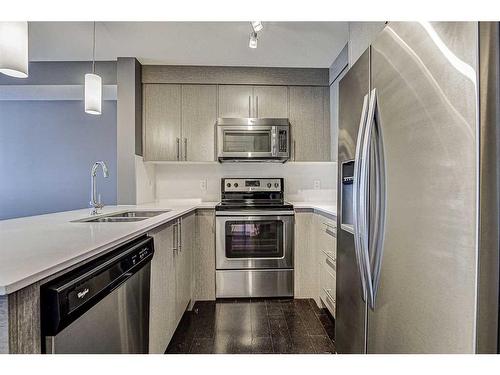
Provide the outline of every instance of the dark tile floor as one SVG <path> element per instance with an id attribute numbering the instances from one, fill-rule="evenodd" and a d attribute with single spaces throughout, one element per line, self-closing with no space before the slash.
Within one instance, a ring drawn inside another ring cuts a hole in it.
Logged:
<path id="1" fill-rule="evenodd" d="M 177 353 L 223 353 L 227 354 L 272 353 L 335 353 L 334 338 L 334 320 L 326 310 L 319 309 L 313 299 L 242 299 L 234 300 L 200 301 L 195 304 L 192 311 L 185 313 L 167 349 L 166 354 Z"/>

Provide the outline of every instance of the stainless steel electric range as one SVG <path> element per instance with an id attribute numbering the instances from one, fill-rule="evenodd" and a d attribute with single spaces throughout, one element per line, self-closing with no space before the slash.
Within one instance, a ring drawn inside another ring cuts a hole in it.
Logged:
<path id="1" fill-rule="evenodd" d="M 221 298 L 293 296 L 294 272 L 293 254 L 294 232 L 294 211 L 292 205 L 284 201 L 284 182 L 282 178 L 223 178 L 221 182 L 221 201 L 216 207 L 216 297 Z"/>

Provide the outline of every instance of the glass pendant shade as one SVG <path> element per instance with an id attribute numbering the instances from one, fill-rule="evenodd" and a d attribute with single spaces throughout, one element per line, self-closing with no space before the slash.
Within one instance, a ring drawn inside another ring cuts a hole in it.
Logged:
<path id="1" fill-rule="evenodd" d="M 17 78 L 28 78 L 28 22 L 0 22 L 0 73 Z"/>
<path id="2" fill-rule="evenodd" d="M 92 73 L 87 73 L 89 74 L 85 74 L 85 112 L 89 114 L 100 115 L 102 112 L 101 108 L 102 98 L 102 80 L 100 76 Z"/>

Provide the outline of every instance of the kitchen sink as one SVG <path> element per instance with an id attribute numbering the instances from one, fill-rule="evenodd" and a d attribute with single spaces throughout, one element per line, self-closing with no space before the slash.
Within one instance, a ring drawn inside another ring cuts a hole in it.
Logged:
<path id="1" fill-rule="evenodd" d="M 146 217 L 112 217 L 109 216 L 105 217 L 100 217 L 92 219 L 79 220 L 81 221 L 79 222 L 134 222 L 138 221 L 145 220 L 148 218 Z"/>
<path id="2" fill-rule="evenodd" d="M 154 217 L 161 214 L 171 211 L 172 210 L 163 210 L 161 211 L 130 211 L 108 215 L 108 217 L 114 217 L 133 218 L 147 218 Z"/>
<path id="3" fill-rule="evenodd" d="M 121 212 L 95 217 L 91 217 L 73 221 L 76 222 L 89 222 L 112 223 L 116 223 L 135 222 L 145 220 L 159 215 L 165 213 L 172 211 L 170 210 L 153 210 L 149 211 L 143 210 L 137 211 L 129 211 Z"/>

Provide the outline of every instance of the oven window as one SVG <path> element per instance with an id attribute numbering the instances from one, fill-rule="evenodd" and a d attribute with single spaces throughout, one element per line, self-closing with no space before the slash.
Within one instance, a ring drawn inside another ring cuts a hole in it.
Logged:
<path id="1" fill-rule="evenodd" d="M 254 131 L 250 132 L 232 131 L 225 131 L 224 133 L 223 152 L 271 152 L 271 146 L 270 141 L 271 139 L 269 131 Z"/>
<path id="2" fill-rule="evenodd" d="M 225 246 L 227 258 L 280 258 L 284 256 L 283 231 L 283 222 L 276 220 L 270 220 L 266 221 L 227 221 L 225 224 Z"/>

